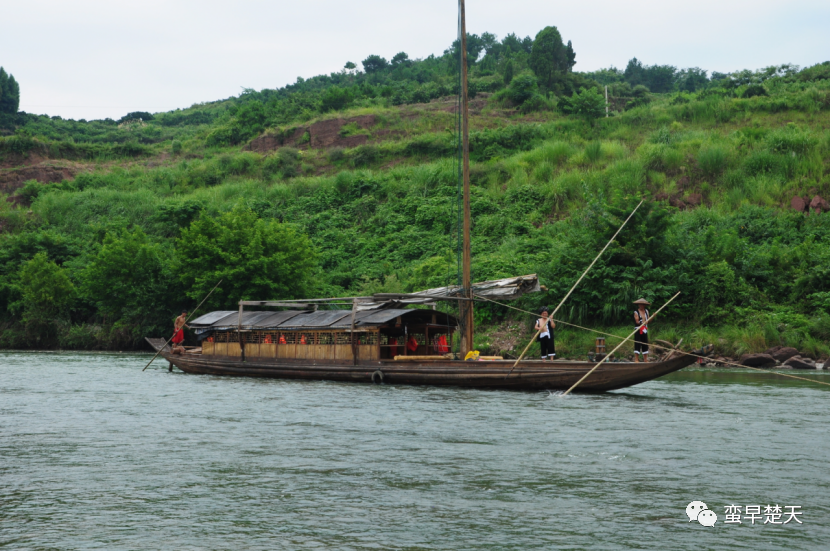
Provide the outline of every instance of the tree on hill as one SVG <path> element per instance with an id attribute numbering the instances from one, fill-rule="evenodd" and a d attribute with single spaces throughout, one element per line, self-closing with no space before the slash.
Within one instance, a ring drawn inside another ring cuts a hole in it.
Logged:
<path id="1" fill-rule="evenodd" d="M 341 88 L 337 86 L 332 86 L 323 93 L 321 99 L 323 111 L 334 111 L 343 109 L 352 102 L 353 98 L 349 90 Z"/>
<path id="2" fill-rule="evenodd" d="M 390 62 L 392 67 L 405 66 L 411 66 L 413 62 L 409 58 L 408 54 L 404 52 L 400 52 L 394 56 Z"/>
<path id="3" fill-rule="evenodd" d="M 580 117 L 593 126 L 594 122 L 604 114 L 605 108 L 605 102 L 604 98 L 596 88 L 590 87 L 585 87 L 581 92 L 575 93 L 569 98 L 562 98 L 560 101 L 560 107 L 563 112 L 576 115 Z"/>
<path id="4" fill-rule="evenodd" d="M 572 42 L 569 40 L 566 47 L 566 55 L 568 66 L 568 71 L 572 71 L 574 66 L 576 63 L 576 55 L 574 50 L 572 46 Z"/>
<path id="5" fill-rule="evenodd" d="M 662 65 L 644 66 L 641 61 L 635 57 L 629 61 L 624 73 L 625 81 L 629 83 L 632 87 L 640 84 L 648 87 L 651 92 L 660 93 L 669 92 L 673 90 L 677 71 L 676 67 L 668 65 Z"/>
<path id="6" fill-rule="evenodd" d="M 386 59 L 378 55 L 371 55 L 362 61 L 362 64 L 366 73 L 375 73 L 383 70 L 387 68 L 389 64 Z"/>
<path id="7" fill-rule="evenodd" d="M 548 26 L 538 33 L 533 43 L 529 64 L 530 68 L 534 71 L 543 87 L 548 90 L 554 90 L 558 83 L 571 68 L 568 48 L 564 45 L 561 35 L 556 27 Z M 576 59 L 571 47 L 570 53 Z"/>
<path id="8" fill-rule="evenodd" d="M 706 71 L 696 67 L 683 69 L 678 72 L 676 76 L 676 82 L 678 90 L 690 92 L 694 92 L 705 87 L 709 82 Z"/>
<path id="9" fill-rule="evenodd" d="M 515 105 L 521 105 L 537 93 L 537 80 L 529 73 L 527 74 L 523 74 L 512 80 L 509 89 L 509 96 Z"/>
<path id="10" fill-rule="evenodd" d="M 27 333 L 38 342 L 42 335 L 48 339 L 55 337 L 57 320 L 65 317 L 76 295 L 75 288 L 68 276 L 66 270 L 49 259 L 45 252 L 40 252 L 23 265 L 19 273 L 21 296 L 22 294 L 23 320 Z"/>
<path id="11" fill-rule="evenodd" d="M 508 60 L 504 68 L 503 81 L 505 85 L 509 85 L 513 79 L 514 73 L 513 63 L 512 60 Z"/>
<path id="12" fill-rule="evenodd" d="M 533 40 L 528 36 L 521 40 L 515 33 L 510 33 L 502 40 L 502 46 L 505 48 L 509 48 L 514 52 L 524 52 L 531 55 L 532 50 Z"/>
<path id="13" fill-rule="evenodd" d="M 175 302 L 180 291 L 175 283 L 170 284 L 173 277 L 169 270 L 169 263 L 162 246 L 154 242 L 139 227 L 132 232 L 111 232 L 106 235 L 101 247 L 80 275 L 81 287 L 85 299 L 96 306 L 99 313 L 107 319 L 120 321 L 121 325 L 133 326 L 133 343 L 142 341 L 146 329 L 154 329 L 152 321 L 163 319 L 169 311 L 170 304 Z"/>
<path id="14" fill-rule="evenodd" d="M 635 57 L 628 61 L 628 63 L 624 72 L 624 80 L 632 86 L 643 83 L 644 79 L 644 68 L 642 62 Z"/>
<path id="15" fill-rule="evenodd" d="M 150 121 L 154 119 L 154 116 L 148 112 L 143 112 L 138 111 L 134 112 L 131 112 L 119 119 L 118 123 L 124 122 L 130 120 L 135 120 Z"/>
<path id="16" fill-rule="evenodd" d="M 481 39 L 484 50 L 487 55 L 491 55 L 495 58 L 498 58 L 501 52 L 502 46 L 499 42 L 496 35 L 488 32 L 481 33 Z"/>
<path id="17" fill-rule="evenodd" d="M 659 93 L 666 93 L 672 91 L 674 88 L 675 77 L 677 70 L 676 66 L 666 65 L 655 65 L 648 67 L 646 75 L 647 82 L 645 83 L 652 92 Z"/>
<path id="18" fill-rule="evenodd" d="M 466 39 L 467 63 L 468 68 L 474 65 L 477 61 L 485 47 L 489 42 L 486 43 L 479 35 L 467 33 Z M 457 74 L 459 66 L 460 40 L 456 39 L 452 44 L 450 48 L 444 51 L 444 55 L 449 57 L 451 72 Z M 489 35 L 488 42 L 492 36 L 494 35 Z"/>
<path id="19" fill-rule="evenodd" d="M 295 230 L 293 226 L 272 220 L 262 220 L 249 208 L 238 206 L 215 219 L 204 213 L 182 232 L 177 244 L 177 270 L 190 298 L 205 296 L 217 282 L 223 279 L 223 283 L 211 299 L 208 307 L 233 306 L 239 299 L 274 299 L 301 298 L 310 294 L 317 284 L 315 280 L 318 253 L 306 235 Z"/>
<path id="20" fill-rule="evenodd" d="M 3 67 L 0 67 L 0 113 L 11 114 L 17 114 L 19 107 L 20 93 L 19 86 L 13 75 L 7 74 Z"/>
<path id="21" fill-rule="evenodd" d="M 625 81 L 623 72 L 615 67 L 611 66 L 611 67 L 590 72 L 582 73 L 585 76 L 596 81 L 602 85 L 609 85 Z"/>

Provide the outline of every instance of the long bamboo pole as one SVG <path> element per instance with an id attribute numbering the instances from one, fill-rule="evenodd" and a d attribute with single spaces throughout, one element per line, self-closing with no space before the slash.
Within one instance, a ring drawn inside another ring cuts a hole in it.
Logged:
<path id="1" fill-rule="evenodd" d="M 222 278 L 199 304 L 190 315 L 186 318 L 185 323 L 191 319 L 191 318 L 202 305 L 211 295 L 223 280 Z M 149 366 L 158 356 L 161 352 L 169 343 L 173 336 L 171 336 L 167 341 L 164 346 L 160 348 L 151 360 L 142 370 L 142 371 L 146 370 Z"/>
<path id="2" fill-rule="evenodd" d="M 571 392 L 603 363 L 617 351 L 622 345 L 633 337 L 636 332 L 640 330 L 640 327 L 637 327 L 608 354 L 577 382 L 568 389 L 562 396 L 565 396 Z M 678 292 L 656 312 L 649 317 L 649 321 L 655 317 L 678 296 L 682 293 Z"/>
<path id="3" fill-rule="evenodd" d="M 561 301 L 553 312 L 548 317 L 552 319 L 564 303 L 602 255 L 615 239 L 621 231 L 643 203 L 642 199 L 640 202 L 630 214 L 608 242 L 603 248 Z M 508 374 L 508 377 L 523 358 L 532 344 L 541 332 L 541 329 L 537 331 L 513 366 Z"/>

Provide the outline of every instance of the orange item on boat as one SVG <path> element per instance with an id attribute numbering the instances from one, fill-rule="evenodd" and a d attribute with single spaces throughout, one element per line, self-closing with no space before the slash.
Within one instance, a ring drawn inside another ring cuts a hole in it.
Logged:
<path id="1" fill-rule="evenodd" d="M 410 336 L 407 342 L 406 346 L 408 350 L 413 352 L 417 350 L 418 346 L 418 345 L 417 341 L 414 336 Z"/>
<path id="2" fill-rule="evenodd" d="M 445 336 L 441 335 L 438 340 L 438 352 L 441 354 L 445 354 L 449 352 L 449 347 Z"/>

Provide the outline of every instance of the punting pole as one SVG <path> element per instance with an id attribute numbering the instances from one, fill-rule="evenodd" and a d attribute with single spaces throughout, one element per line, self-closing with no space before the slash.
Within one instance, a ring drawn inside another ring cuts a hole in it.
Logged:
<path id="1" fill-rule="evenodd" d="M 568 292 L 553 312 L 548 317 L 552 319 L 567 299 L 572 293 L 585 276 L 591 269 L 605 251 L 611 244 L 615 240 L 617 236 L 638 209 L 643 204 L 644 200 L 641 200 L 639 204 L 635 208 L 592 262 Z M 535 341 L 541 330 L 537 330 L 537 331 L 513 366 L 508 374 L 508 377 L 512 372 L 512 371 L 524 357 L 532 343 Z"/>
<path id="2" fill-rule="evenodd" d="M 631 339 L 640 328 L 641 327 L 637 327 L 608 354 L 587 373 L 566 391 L 561 396 L 565 396 L 571 392 L 603 363 L 610 357 L 626 342 Z M 682 292 L 678 292 L 649 318 L 651 320 L 675 299 Z"/>
<path id="3" fill-rule="evenodd" d="M 202 305 L 211 295 L 223 280 L 222 278 L 199 304 L 194 310 L 186 319 L 185 323 L 190 320 L 195 313 Z M 164 346 L 160 348 L 151 360 L 142 370 L 142 371 L 146 370 L 149 366 L 169 343 L 173 337 L 171 336 L 167 341 Z"/>

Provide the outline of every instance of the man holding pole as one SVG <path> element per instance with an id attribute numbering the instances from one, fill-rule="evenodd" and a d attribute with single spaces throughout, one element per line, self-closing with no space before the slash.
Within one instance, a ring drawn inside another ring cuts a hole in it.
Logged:
<path id="1" fill-rule="evenodd" d="M 544 306 L 541 310 L 541 318 L 537 319 L 535 328 L 539 334 L 538 338 L 540 343 L 542 360 L 552 360 L 556 358 L 555 343 L 553 339 L 554 331 L 556 324 L 549 317 L 548 307 Z"/>
<path id="2" fill-rule="evenodd" d="M 176 348 L 180 348 L 184 340 L 183 328 L 191 328 L 186 324 L 187 316 L 187 311 L 183 310 L 180 316 L 175 319 L 174 324 L 174 332 L 172 340 L 173 346 L 173 352 L 176 353 Z"/>

